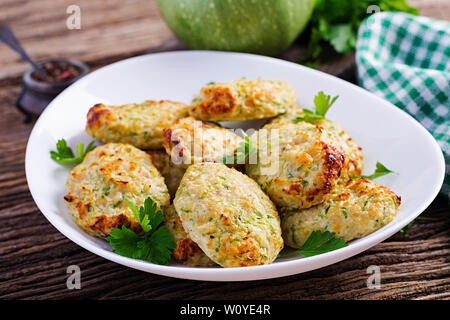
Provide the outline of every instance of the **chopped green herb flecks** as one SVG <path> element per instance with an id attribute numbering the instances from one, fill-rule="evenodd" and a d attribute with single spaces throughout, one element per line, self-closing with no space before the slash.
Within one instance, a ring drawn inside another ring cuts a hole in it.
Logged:
<path id="1" fill-rule="evenodd" d="M 346 208 L 341 208 L 341 211 L 345 218 L 347 219 L 348 217 L 348 212 Z"/>

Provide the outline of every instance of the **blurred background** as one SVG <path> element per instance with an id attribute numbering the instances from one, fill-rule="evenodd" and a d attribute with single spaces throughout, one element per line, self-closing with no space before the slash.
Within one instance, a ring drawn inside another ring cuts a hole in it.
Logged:
<path id="1" fill-rule="evenodd" d="M 151 51 L 164 51 L 185 48 L 175 37 L 161 16 L 156 0 L 110 0 L 106 1 L 96 0 L 35 0 L 31 1 L 21 0 L 0 0 L 0 21 L 9 24 L 31 57 L 38 61 L 54 58 L 65 58 L 82 61 L 93 67 Z M 339 55 L 328 54 L 317 63 L 317 59 L 307 59 L 306 55 L 311 29 L 307 27 L 304 32 L 290 48 L 276 55 L 285 59 L 315 66 L 322 70 L 339 75 L 343 73 L 355 63 L 351 54 Z M 0 81 L 7 78 L 20 76 L 29 67 L 18 55 L 5 46 L 0 45 Z M 450 0 L 410 0 L 408 4 L 418 9 L 421 15 L 450 20 Z M 81 29 L 68 29 L 66 24 L 70 14 L 65 11 L 73 3 L 81 9 Z M 344 10 L 343 14 L 349 16 L 354 13 L 350 10 Z M 392 2 L 394 5 L 400 1 L 371 1 L 376 3 L 383 2 Z M 352 1 L 338 1 L 345 6 Z M 319 15 L 313 12 L 312 20 Z M 328 1 L 328 7 L 336 1 Z M 358 10 L 364 14 L 366 8 Z M 326 10 L 336 11 L 331 7 Z M 171 3 L 175 1 L 165 1 Z"/>

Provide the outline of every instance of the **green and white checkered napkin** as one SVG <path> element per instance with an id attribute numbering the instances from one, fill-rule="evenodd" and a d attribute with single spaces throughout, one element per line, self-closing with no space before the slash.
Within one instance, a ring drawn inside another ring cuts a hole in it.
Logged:
<path id="1" fill-rule="evenodd" d="M 441 192 L 450 199 L 450 56 L 450 23 L 429 18 L 410 15 L 402 13 L 384 12 L 374 14 L 364 20 L 359 30 L 357 43 L 356 60 L 359 81 L 361 86 L 392 103 L 410 114 L 424 126 L 434 137 L 442 148 L 445 157 L 446 169 L 446 175 Z"/>

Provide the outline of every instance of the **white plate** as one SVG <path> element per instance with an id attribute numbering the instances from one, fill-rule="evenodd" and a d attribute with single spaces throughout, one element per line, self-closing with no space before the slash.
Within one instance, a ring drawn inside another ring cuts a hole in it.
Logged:
<path id="1" fill-rule="evenodd" d="M 275 278 L 299 273 L 323 267 L 353 256 L 373 246 L 397 232 L 425 210 L 438 193 L 443 181 L 445 164 L 441 150 L 431 135 L 414 119 L 388 102 L 354 85 L 327 74 L 292 63 L 272 58 L 246 54 L 199 51 L 182 51 L 147 55 L 125 60 L 100 69 L 88 75 L 61 93 L 47 108 L 36 123 L 29 139 L 26 155 L 26 176 L 32 196 L 45 217 L 63 234 L 82 247 L 109 260 L 144 271 L 178 278 L 220 281 L 236 281 Z M 164 266 L 120 256 L 112 252 L 108 242 L 89 236 L 77 227 L 68 214 L 63 199 L 66 177 L 69 171 L 51 160 L 48 152 L 54 149 L 57 139 L 65 138 L 72 148 L 79 142 L 88 143 L 91 139 L 84 130 L 86 115 L 89 108 L 98 102 L 116 105 L 143 101 L 147 99 L 167 99 L 189 103 L 202 86 L 211 81 L 228 81 L 242 77 L 285 80 L 296 89 L 299 106 L 311 106 L 315 94 L 321 90 L 328 94 L 340 96 L 327 116 L 342 125 L 363 148 L 365 159 L 365 172 L 371 172 L 378 160 L 399 174 L 378 178 L 378 182 L 388 187 L 402 197 L 401 209 L 394 221 L 370 235 L 350 243 L 348 247 L 313 257 L 292 256 L 279 259 L 270 265 L 241 268 L 196 268 L 179 265 Z"/>

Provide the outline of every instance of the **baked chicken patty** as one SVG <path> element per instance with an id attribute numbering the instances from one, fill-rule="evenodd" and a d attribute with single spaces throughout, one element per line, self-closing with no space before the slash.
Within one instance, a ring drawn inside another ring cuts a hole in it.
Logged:
<path id="1" fill-rule="evenodd" d="M 188 106 L 182 103 L 167 101 L 153 101 L 149 100 L 139 104 L 130 104 L 119 106 L 107 106 L 103 104 L 97 104 L 90 109 L 87 115 L 86 131 L 97 140 L 101 142 L 115 142 L 128 143 L 142 149 L 159 149 L 163 147 L 162 143 L 163 139 L 163 129 L 169 126 L 176 120 L 188 115 Z"/>
<path id="2" fill-rule="evenodd" d="M 304 122 L 298 124 L 288 123 L 280 127 L 270 124 L 265 126 L 251 137 L 252 142 L 258 146 L 259 152 L 258 162 L 246 164 L 246 173 L 256 181 L 269 196 L 275 204 L 281 207 L 298 208 L 307 208 L 325 201 L 326 195 L 330 193 L 340 175 L 345 159 L 344 152 L 340 146 L 334 134 L 325 130 L 320 126 Z"/>
<path id="3" fill-rule="evenodd" d="M 176 247 L 173 251 L 173 256 L 176 260 L 181 261 L 185 264 L 191 266 L 199 266 L 208 267 L 216 264 L 210 259 L 205 254 L 194 241 L 191 240 L 184 229 L 180 219 L 173 205 L 171 205 L 163 212 L 164 224 L 168 229 L 171 235 L 173 236 L 176 243 Z"/>
<path id="4" fill-rule="evenodd" d="M 178 188 L 181 180 L 185 172 L 185 167 L 180 165 L 174 164 L 171 160 L 169 155 L 163 150 L 148 150 L 146 151 L 150 156 L 153 164 L 158 170 L 165 179 L 165 183 L 168 189 L 171 199 L 173 199 Z"/>
<path id="5" fill-rule="evenodd" d="M 316 120 L 315 124 L 322 126 L 327 131 L 334 133 L 338 141 L 344 152 L 346 158 L 344 164 L 341 174 L 344 182 L 349 178 L 360 176 L 363 168 L 363 156 L 362 149 L 341 126 L 327 119 Z M 299 108 L 295 108 L 290 111 L 271 120 L 270 125 L 274 127 L 279 127 L 291 123 L 296 119 L 304 116 L 303 109 Z"/>
<path id="6" fill-rule="evenodd" d="M 203 251 L 210 259 L 224 267 L 239 267 L 268 264 L 274 261 L 283 246 L 279 217 L 274 205 L 268 197 L 252 179 L 236 170 L 219 163 L 198 163 L 188 168 L 174 199 L 174 205 L 183 225 L 189 236 Z"/>
<path id="7" fill-rule="evenodd" d="M 266 80 L 261 79 L 255 80 L 241 79 L 224 83 L 217 83 L 209 84 L 202 88 L 199 94 L 194 98 L 189 110 L 190 115 L 203 120 L 216 121 L 250 120 L 255 119 L 270 118 L 286 112 L 296 104 L 296 94 L 294 89 L 284 81 Z"/>
<path id="8" fill-rule="evenodd" d="M 186 166 L 194 163 L 205 162 L 222 162 L 224 157 L 234 155 L 235 150 L 243 140 L 242 138 L 230 130 L 220 127 L 216 124 L 199 121 L 192 117 L 187 117 L 178 120 L 168 128 L 164 129 L 164 146 L 172 161 L 176 164 L 182 164 Z"/>
<path id="9" fill-rule="evenodd" d="M 287 245 L 294 248 L 300 248 L 305 242 L 311 233 L 316 230 L 335 232 L 337 237 L 347 241 L 363 237 L 375 231 L 393 220 L 397 212 L 401 202 L 400 197 L 388 189 L 370 180 L 364 178 L 350 179 L 346 184 L 340 185 L 335 188 L 325 202 L 311 208 L 283 213 L 281 216 L 282 223 L 283 237 Z"/>
<path id="10" fill-rule="evenodd" d="M 169 205 L 169 194 L 163 178 L 156 168 L 152 164 L 150 156 L 144 152 L 128 144 L 114 143 L 108 143 L 89 152 L 81 163 L 72 169 L 67 180 L 67 190 L 64 200 L 68 208 L 69 213 L 80 227 L 91 235 L 102 237 L 108 236 L 112 228 L 119 228 L 123 225 L 130 228 L 138 233 L 142 231 L 140 225 L 124 199 L 128 199 L 139 207 L 143 205 L 146 198 L 151 197 L 162 210 Z"/>

